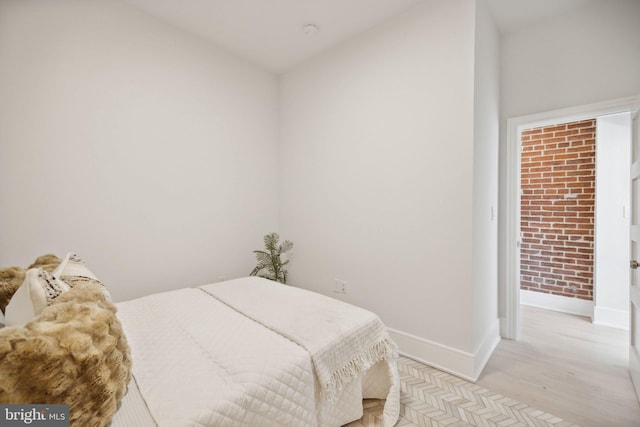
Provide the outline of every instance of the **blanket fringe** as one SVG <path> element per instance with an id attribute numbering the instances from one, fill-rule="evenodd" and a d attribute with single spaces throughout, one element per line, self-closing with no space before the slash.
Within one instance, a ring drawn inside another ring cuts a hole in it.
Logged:
<path id="1" fill-rule="evenodd" d="M 352 381 L 360 375 L 379 362 L 398 357 L 397 346 L 389 338 L 385 338 L 375 344 L 363 353 L 350 361 L 344 366 L 332 374 L 329 382 L 323 385 L 322 393 L 324 398 L 330 401 L 335 401 L 344 388 Z"/>

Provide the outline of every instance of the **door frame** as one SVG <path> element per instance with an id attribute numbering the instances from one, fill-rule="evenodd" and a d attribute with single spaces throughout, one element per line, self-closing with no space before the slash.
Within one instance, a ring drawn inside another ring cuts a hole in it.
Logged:
<path id="1" fill-rule="evenodd" d="M 632 114 L 631 119 L 631 150 L 630 179 L 631 187 L 630 208 L 631 220 L 629 237 L 630 247 L 630 260 L 638 260 L 637 244 L 640 240 L 640 226 L 637 220 L 637 188 L 634 188 L 634 181 L 638 181 L 640 174 L 640 162 L 638 150 L 640 140 L 640 106 L 636 106 L 635 110 Z M 638 307 L 640 307 L 640 291 L 638 290 L 637 267 L 630 265 L 632 269 L 629 278 L 630 319 L 629 336 L 629 373 L 636 397 L 640 403 L 640 357 L 638 354 L 638 332 L 637 328 L 638 322 Z"/>
<path id="2" fill-rule="evenodd" d="M 503 243 L 505 249 L 504 270 L 505 285 L 501 288 L 503 293 L 504 309 L 504 315 L 501 319 L 501 337 L 509 339 L 520 340 L 520 258 L 519 254 L 520 234 L 520 176 L 521 130 L 529 128 L 545 126 L 561 123 L 584 120 L 610 114 L 629 112 L 637 108 L 640 103 L 640 95 L 623 98 L 516 117 L 507 119 L 506 152 L 507 161 L 506 174 L 506 231 Z"/>

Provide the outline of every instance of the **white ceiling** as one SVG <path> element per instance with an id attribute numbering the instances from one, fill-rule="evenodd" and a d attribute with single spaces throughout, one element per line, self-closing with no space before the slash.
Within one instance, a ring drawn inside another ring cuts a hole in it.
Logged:
<path id="1" fill-rule="evenodd" d="M 313 55 L 374 26 L 424 0 L 180 0 L 126 0 L 126 1 L 191 32 L 195 33 L 235 53 L 276 72 L 280 72 Z M 312 37 L 305 36 L 302 27 L 309 23 L 316 24 L 320 31 Z"/>
<path id="2" fill-rule="evenodd" d="M 508 34 L 535 23 L 549 18 L 553 16 L 563 14 L 597 1 L 607 1 L 605 0 L 487 0 L 497 27 L 502 34 Z"/>
<path id="3" fill-rule="evenodd" d="M 280 72 L 334 45 L 387 20 L 424 0 L 180 0 L 124 0 L 158 17 L 204 38 L 270 70 Z M 493 15 L 500 32 L 505 34 L 553 15 L 566 12 L 591 2 L 604 0 L 488 0 Z M 305 24 L 314 23 L 320 31 L 312 36 L 306 36 L 302 30 Z"/>

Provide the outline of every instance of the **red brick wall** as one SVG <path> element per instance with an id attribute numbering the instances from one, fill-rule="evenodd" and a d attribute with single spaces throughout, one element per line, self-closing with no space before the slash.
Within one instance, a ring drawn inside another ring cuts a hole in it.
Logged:
<path id="1" fill-rule="evenodd" d="M 521 229 L 522 233 L 521 256 L 521 289 L 589 300 L 593 299 L 594 225 L 595 191 L 595 119 L 526 130 L 522 132 L 521 177 Z"/>

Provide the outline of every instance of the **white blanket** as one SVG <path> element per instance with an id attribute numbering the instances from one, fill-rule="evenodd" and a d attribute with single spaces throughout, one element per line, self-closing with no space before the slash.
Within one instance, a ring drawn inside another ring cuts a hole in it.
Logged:
<path id="1" fill-rule="evenodd" d="M 159 427 L 210 426 L 336 427 L 362 417 L 362 398 L 386 398 L 384 425 L 395 425 L 399 411 L 399 382 L 394 358 L 381 362 L 345 386 L 334 403 L 321 398 L 321 389 L 311 356 L 301 346 L 251 319 L 199 289 L 183 289 L 157 294 L 118 304 L 118 313 L 131 348 L 134 375 L 150 413 Z"/>
<path id="2" fill-rule="evenodd" d="M 395 346 L 378 316 L 366 310 L 326 296 L 256 277 L 249 277 L 202 286 L 203 290 L 246 316 L 290 339 L 304 348 L 310 353 L 324 396 L 330 400 L 334 400 L 346 385 L 378 362 L 397 357 Z"/>

